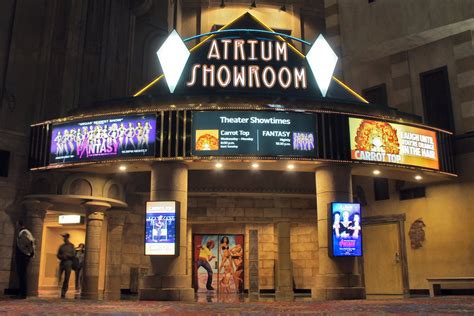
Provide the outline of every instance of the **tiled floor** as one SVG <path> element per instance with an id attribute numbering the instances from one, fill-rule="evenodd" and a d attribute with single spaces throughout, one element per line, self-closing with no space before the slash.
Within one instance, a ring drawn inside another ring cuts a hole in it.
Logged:
<path id="1" fill-rule="evenodd" d="M 167 302 L 148 302 L 132 300 L 112 301 L 99 301 L 75 299 L 39 298 L 29 298 L 25 300 L 17 300 L 4 297 L 0 299 L 0 315 L 35 314 L 114 314 L 129 315 L 133 314 L 204 315 L 235 315 L 239 314 L 252 315 L 283 315 L 306 314 L 343 315 L 400 315 L 465 314 L 474 315 L 474 296 L 445 296 L 434 298 L 393 299 L 313 302 L 306 299 L 300 299 L 290 302 L 275 302 L 271 297 L 253 301 L 246 297 L 235 300 L 235 298 L 220 298 L 218 302 L 208 302 L 201 299 L 195 303 Z"/>

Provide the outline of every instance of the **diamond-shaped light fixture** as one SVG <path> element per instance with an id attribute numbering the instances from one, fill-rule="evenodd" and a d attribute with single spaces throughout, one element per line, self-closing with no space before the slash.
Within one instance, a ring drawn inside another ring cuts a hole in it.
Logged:
<path id="1" fill-rule="evenodd" d="M 325 97 L 337 62 L 338 58 L 327 42 L 321 34 L 318 37 L 307 54 L 306 57 L 312 72 L 316 80 L 323 97 Z"/>
<path id="2" fill-rule="evenodd" d="M 157 55 L 165 77 L 168 86 L 171 93 L 173 93 L 179 80 L 185 65 L 189 57 L 190 53 L 186 46 L 177 32 L 174 29 L 157 52 Z"/>

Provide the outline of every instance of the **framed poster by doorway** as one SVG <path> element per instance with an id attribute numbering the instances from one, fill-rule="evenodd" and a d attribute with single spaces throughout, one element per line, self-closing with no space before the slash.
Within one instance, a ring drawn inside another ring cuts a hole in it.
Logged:
<path id="1" fill-rule="evenodd" d="M 194 287 L 198 293 L 213 291 L 220 294 L 238 294 L 243 293 L 244 287 L 244 235 L 235 235 L 224 234 L 220 235 L 193 235 L 193 273 Z"/>

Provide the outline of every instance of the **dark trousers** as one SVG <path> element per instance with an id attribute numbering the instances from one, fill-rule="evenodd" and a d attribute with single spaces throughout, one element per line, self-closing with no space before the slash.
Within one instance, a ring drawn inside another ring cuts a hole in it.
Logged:
<path id="1" fill-rule="evenodd" d="M 27 295 L 27 269 L 31 258 L 20 251 L 16 251 L 16 256 L 17 270 L 19 282 L 19 296 L 22 297 L 26 297 Z"/>
<path id="2" fill-rule="evenodd" d="M 81 263 L 75 271 L 75 277 L 76 275 L 75 282 L 75 290 L 82 289 L 82 285 L 83 269 L 82 265 Z"/>
<path id="3" fill-rule="evenodd" d="M 64 297 L 68 289 L 69 281 L 71 273 L 73 261 L 71 260 L 62 260 L 60 264 L 60 269 L 59 273 L 60 279 L 61 281 L 62 274 L 64 270 L 64 279 L 61 291 L 61 296 Z"/>
<path id="4" fill-rule="evenodd" d="M 212 282 L 213 272 L 211 267 L 208 261 L 202 260 L 198 260 L 197 265 L 197 269 L 198 271 L 199 267 L 203 267 L 207 272 L 208 273 L 208 277 L 206 285 L 206 288 L 209 289 L 211 288 Z"/>

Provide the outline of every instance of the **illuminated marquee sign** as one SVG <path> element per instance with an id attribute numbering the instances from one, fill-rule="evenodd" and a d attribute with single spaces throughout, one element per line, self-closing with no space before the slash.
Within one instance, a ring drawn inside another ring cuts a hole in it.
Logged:
<path id="1" fill-rule="evenodd" d="M 215 39 L 211 41 L 206 58 L 207 64 L 196 63 L 191 66 L 191 77 L 186 83 L 186 87 L 192 87 L 198 85 L 205 87 L 218 87 L 225 88 L 229 86 L 236 88 L 266 88 L 271 89 L 276 86 L 280 88 L 286 89 L 291 86 L 295 89 L 306 89 L 308 85 L 307 80 L 306 68 L 302 66 L 295 66 L 289 67 L 288 60 L 288 47 L 287 42 L 279 41 L 247 39 L 249 40 L 237 39 Z M 213 62 L 226 62 L 217 66 Z"/>
<path id="2" fill-rule="evenodd" d="M 170 256 L 179 255 L 179 247 L 178 243 L 179 229 L 179 203 L 175 201 L 156 201 L 154 202 L 147 202 L 146 208 L 145 231 L 145 255 L 166 255 Z"/>
<path id="3" fill-rule="evenodd" d="M 335 257 L 362 256 L 362 234 L 361 219 L 360 204 L 356 203 L 343 203 L 336 202 L 331 203 L 330 216 L 330 231 L 332 231 L 330 240 L 329 255 Z"/>
<path id="4" fill-rule="evenodd" d="M 139 157 L 154 156 L 155 152 L 156 119 L 156 115 L 142 115 L 140 116 L 133 116 L 111 117 L 93 120 L 67 123 L 53 126 L 50 150 L 50 163 L 58 163 L 79 162 L 93 160 L 132 157 Z"/>
<path id="5" fill-rule="evenodd" d="M 310 114 L 299 113 L 253 111 L 205 111 L 203 112 L 193 112 L 192 134 L 193 146 L 193 154 L 199 156 L 214 156 L 223 155 L 236 156 L 240 155 L 257 156 L 280 156 L 315 157 L 316 131 L 314 116 Z"/>
<path id="6" fill-rule="evenodd" d="M 435 169 L 439 169 L 439 161 L 436 134 L 436 132 L 416 127 L 399 124 L 373 120 L 356 118 L 349 118 L 351 158 L 355 160 L 393 163 L 396 164 L 402 164 Z"/>
<path id="7" fill-rule="evenodd" d="M 318 99 L 322 97 L 339 98 L 359 102 L 367 102 L 333 76 L 338 58 L 323 36 L 319 35 L 313 44 L 287 34 L 273 31 L 247 12 L 221 29 L 183 39 L 174 29 L 156 52 L 163 73 L 135 94 L 136 97 L 144 92 L 161 95 L 166 91 L 166 87 L 156 83 L 165 82 L 170 93 L 180 95 L 239 94 L 243 92 L 251 94 L 269 94 Z M 310 46 L 305 54 L 295 47 L 301 44 Z M 201 42 L 194 46 L 187 44 L 199 38 Z"/>

